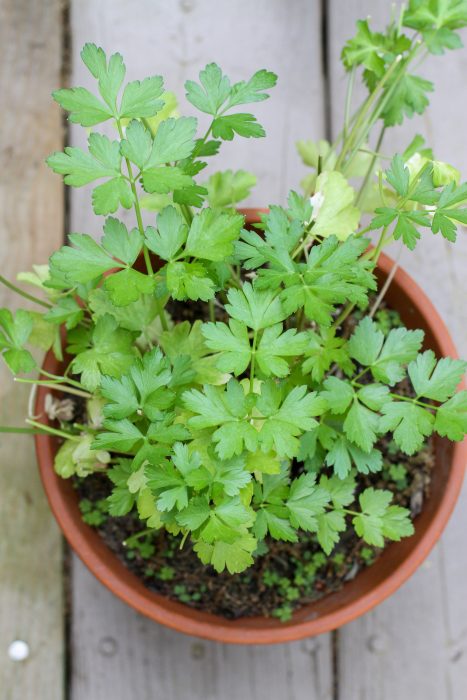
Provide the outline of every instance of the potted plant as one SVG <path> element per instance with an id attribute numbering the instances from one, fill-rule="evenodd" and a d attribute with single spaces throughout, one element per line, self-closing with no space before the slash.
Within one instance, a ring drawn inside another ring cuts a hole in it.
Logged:
<path id="1" fill-rule="evenodd" d="M 31 384 L 35 400 L 23 432 L 35 433 L 40 472 L 53 511 L 68 541 L 97 577 L 130 605 L 153 619 L 187 633 L 237 643 L 273 643 L 325 632 L 365 612 L 393 592 L 423 560 L 443 529 L 460 489 L 466 453 L 467 390 L 457 391 L 465 369 L 439 316 L 416 284 L 380 251 L 393 239 L 413 250 L 422 231 L 455 241 L 457 224 L 467 222 L 467 188 L 454 168 L 436 159 L 418 138 L 380 170 L 380 148 L 384 129 L 425 108 L 431 84 L 408 71 L 420 51 L 435 53 L 460 45 L 456 29 L 467 24 L 467 2 L 450 14 L 429 12 L 415 0 L 381 35 L 360 21 L 356 36 L 344 47 L 343 60 L 350 73 L 345 123 L 336 144 L 301 142 L 299 149 L 314 171 L 304 184 L 305 196 L 291 191 L 286 207 L 274 205 L 261 213 L 235 209 L 255 180 L 247 173 L 218 172 L 201 186 L 197 177 L 225 139 L 265 136 L 262 126 L 241 105 L 266 99 L 277 77 L 264 69 L 233 85 L 216 64 L 207 65 L 196 82 L 186 82 L 187 100 L 209 118 L 200 138 L 194 117 L 173 117 L 174 103 L 159 76 L 125 84 L 123 59 L 88 43 L 80 55 L 97 82 L 99 97 L 82 88 L 60 89 L 53 96 L 74 122 L 90 129 L 87 150 L 71 147 L 49 157 L 48 165 L 74 187 L 104 179 L 91 193 L 95 214 L 106 217 L 101 241 L 78 232 L 43 265 L 19 277 L 37 287 L 38 298 L 8 283 L 45 310 L 0 311 L 2 355 L 15 376 L 38 370 L 27 344 L 48 350 L 39 379 L 16 377 Z M 352 116 L 351 86 L 358 67 L 363 66 L 368 96 Z M 119 207 L 134 210 L 136 226 L 130 230 L 115 214 Z M 117 127 L 114 141 L 93 128 L 109 120 Z M 383 123 L 377 145 L 369 147 L 372 127 Z M 363 210 L 371 214 L 368 225 L 359 224 Z M 376 246 L 369 247 L 368 232 L 376 232 Z M 362 178 L 356 191 L 348 178 Z M 143 216 L 142 207 L 159 212 Z"/>

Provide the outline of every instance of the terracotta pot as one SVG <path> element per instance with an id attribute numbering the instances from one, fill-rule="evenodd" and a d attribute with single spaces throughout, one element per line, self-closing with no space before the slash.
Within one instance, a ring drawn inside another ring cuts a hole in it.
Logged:
<path id="1" fill-rule="evenodd" d="M 245 618 L 234 621 L 193 609 L 181 603 L 170 600 L 147 589 L 106 546 L 97 533 L 83 522 L 78 506 L 77 496 L 70 483 L 55 474 L 53 464 L 57 443 L 55 438 L 38 434 L 35 438 L 40 473 L 51 508 L 69 544 L 94 575 L 112 592 L 140 613 L 157 622 L 187 634 L 218 641 L 242 644 L 268 644 L 286 642 L 324 633 L 339 627 L 364 614 L 396 591 L 415 571 L 427 556 L 444 529 L 460 492 L 467 458 L 467 441 L 453 444 L 444 439 L 435 439 L 436 461 L 432 479 L 432 494 L 425 504 L 423 511 L 415 520 L 415 535 L 400 542 L 388 545 L 376 563 L 361 572 L 340 590 L 302 608 L 286 623 L 262 617 Z M 455 347 L 442 320 L 424 293 L 408 275 L 399 268 L 387 293 L 387 302 L 399 311 L 404 322 L 410 328 L 422 328 L 425 332 L 425 345 L 439 356 L 456 356 Z M 381 255 L 378 272 L 381 285 L 394 264 L 389 257 Z M 47 388 L 38 387 L 35 414 L 42 416 Z M 44 368 L 53 373 L 59 372 L 59 364 L 49 351 L 45 359 Z M 250 224 L 257 221 L 257 210 L 244 210 Z"/>

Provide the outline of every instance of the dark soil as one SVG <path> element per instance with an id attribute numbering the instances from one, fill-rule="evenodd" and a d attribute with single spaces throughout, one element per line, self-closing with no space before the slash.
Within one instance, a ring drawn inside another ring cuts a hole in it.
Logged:
<path id="1" fill-rule="evenodd" d="M 374 563 L 381 551 L 362 542 L 350 527 L 342 536 L 340 541 L 329 557 L 324 555 L 313 534 L 302 532 L 298 543 L 279 542 L 269 538 L 249 569 L 241 574 L 216 573 L 212 567 L 202 564 L 188 540 L 181 547 L 181 537 L 171 535 L 165 531 L 140 535 L 143 525 L 137 516 L 111 517 L 106 512 L 105 498 L 110 494 L 111 484 L 104 474 L 95 474 L 75 481 L 84 520 L 96 529 L 107 545 L 134 574 L 150 589 L 195 608 L 233 619 L 255 615 L 274 616 L 284 621 L 288 620 L 295 609 L 339 589 L 363 568 Z M 377 446 L 383 451 L 384 465 L 382 472 L 366 476 L 358 475 L 358 491 L 370 486 L 388 489 L 394 493 L 394 502 L 410 509 L 413 516 L 419 514 L 430 489 L 431 471 L 434 464 L 434 450 L 431 440 L 416 456 L 408 457 L 399 451 L 394 443 L 383 439 Z M 201 302 L 190 307 L 173 301 L 170 313 L 180 321 L 207 317 L 207 305 Z M 381 326 L 399 326 L 398 315 L 385 307 L 384 302 L 376 317 Z M 358 320 L 358 312 L 349 317 L 344 324 L 343 333 L 349 336 Z M 396 388 L 399 393 L 410 394 L 410 385 L 406 382 Z"/>
<path id="2" fill-rule="evenodd" d="M 141 532 L 141 521 L 134 515 L 119 517 L 99 516 L 102 501 L 110 491 L 109 481 L 103 474 L 96 474 L 75 482 L 81 502 L 85 499 L 85 520 L 102 520 L 96 529 L 112 551 L 151 589 L 196 608 L 224 616 L 231 619 L 255 615 L 277 616 L 286 621 L 294 609 L 341 588 L 345 582 L 355 577 L 359 570 L 373 563 L 382 551 L 364 544 L 351 529 L 346 532 L 330 557 L 326 557 L 313 536 L 303 532 L 298 543 L 290 543 L 267 540 L 267 553 L 257 557 L 253 566 L 242 574 L 232 575 L 226 573 L 218 574 L 210 567 L 202 564 L 188 541 L 180 548 L 181 538 L 172 536 L 163 530 L 154 537 L 145 536 L 133 541 L 131 536 Z M 429 495 L 430 473 L 435 460 L 431 443 L 416 456 L 409 458 L 386 444 L 385 449 L 385 466 L 382 472 L 365 477 L 360 481 L 362 489 L 370 485 L 394 491 L 394 503 L 410 508 L 414 516 L 420 512 L 424 499 Z"/>

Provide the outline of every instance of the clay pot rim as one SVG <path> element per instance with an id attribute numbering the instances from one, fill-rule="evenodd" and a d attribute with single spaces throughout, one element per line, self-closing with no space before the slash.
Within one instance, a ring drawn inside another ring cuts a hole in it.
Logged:
<path id="1" fill-rule="evenodd" d="M 56 441 L 47 435 L 35 435 L 35 441 L 40 473 L 51 509 L 69 544 L 99 581 L 126 603 L 140 613 L 161 624 L 187 634 L 216 641 L 241 644 L 267 644 L 287 642 L 321 634 L 337 628 L 364 614 L 395 592 L 416 570 L 428 555 L 445 527 L 461 490 L 467 458 L 467 440 L 453 445 L 451 467 L 439 505 L 420 540 L 395 569 L 374 587 L 337 610 L 310 619 L 292 620 L 287 624 L 265 618 L 241 618 L 234 621 L 193 609 L 181 603 L 170 600 L 146 588 L 105 545 L 97 533 L 84 523 L 70 484 L 56 475 L 52 467 Z M 457 357 L 456 350 L 445 324 L 427 296 L 404 270 L 398 267 L 393 281 L 413 304 L 421 316 L 427 320 L 443 356 Z M 35 414 L 41 414 L 48 388 L 39 385 L 36 399 Z M 383 253 L 378 265 L 386 276 L 395 263 Z M 49 351 L 43 366 L 53 371 L 57 369 L 58 363 Z M 242 209 L 249 221 L 257 220 L 259 209 Z M 307 606 L 312 610 L 313 602 Z"/>

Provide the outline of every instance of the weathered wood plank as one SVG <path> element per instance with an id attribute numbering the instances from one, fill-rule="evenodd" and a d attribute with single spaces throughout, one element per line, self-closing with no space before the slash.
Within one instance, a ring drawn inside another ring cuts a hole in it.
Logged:
<path id="1" fill-rule="evenodd" d="M 340 697 L 350 700 L 369 698 L 373 700 L 388 700 L 395 697 L 425 700 L 448 700 L 467 696 L 467 672 L 466 635 L 467 603 L 464 591 L 467 567 L 463 538 L 467 525 L 467 488 L 465 488 L 458 507 L 440 543 L 420 571 L 395 595 L 370 614 L 343 629 L 339 635 L 339 677 Z M 467 53 L 465 49 L 441 58 L 431 58 L 416 71 L 434 81 L 436 89 L 426 114 L 393 131 L 383 143 L 383 152 L 402 151 L 416 132 L 424 134 L 432 146 L 438 158 L 452 162 L 467 176 L 467 154 L 463 114 L 467 93 L 462 89 Z M 464 300 L 467 294 L 466 268 L 467 262 L 467 236 L 462 232 L 454 248 L 441 238 L 426 234 L 414 253 L 404 252 L 401 263 L 415 278 L 432 299 L 448 324 L 461 354 L 467 355 L 467 332 Z M 343 72 L 338 61 L 341 45 L 352 34 L 355 20 L 371 14 L 376 26 L 383 26 L 391 6 L 383 0 L 348 0 L 343 8 L 342 3 L 334 0 L 330 5 L 330 22 L 329 26 L 332 110 L 332 121 L 335 132 L 342 119 L 344 84 Z"/>
<path id="2" fill-rule="evenodd" d="M 142 700 L 161 698 L 168 700 L 213 700 L 262 699 L 331 700 L 330 650 L 327 636 L 276 647 L 266 646 L 245 647 L 219 644 L 188 637 L 149 622 L 132 611 L 98 583 L 76 558 L 73 564 L 73 676 L 71 700 L 94 700 L 111 697 L 117 700 L 133 697 Z"/>
<path id="3" fill-rule="evenodd" d="M 184 83 L 186 79 L 197 79 L 199 71 L 209 62 L 217 61 L 233 81 L 248 78 L 254 71 L 264 67 L 276 72 L 280 78 L 269 100 L 255 104 L 251 109 L 265 128 L 267 137 L 260 139 L 237 139 L 222 145 L 221 154 L 214 161 L 211 169 L 245 169 L 257 175 L 259 181 L 245 205 L 266 206 L 269 202 L 281 203 L 292 186 L 296 188 L 305 171 L 295 151 L 295 142 L 301 138 L 320 138 L 324 130 L 324 112 L 322 96 L 321 35 L 320 2 L 301 0 L 258 0 L 254 4 L 246 0 L 219 0 L 214 4 L 209 0 L 181 0 L 169 3 L 158 0 L 138 0 L 132 4 L 124 1 L 102 0 L 97 4 L 91 0 L 72 1 L 73 53 L 74 84 L 79 77 L 79 84 L 94 89 L 93 79 L 81 63 L 78 52 L 86 41 L 93 41 L 109 52 L 120 51 L 125 57 L 128 79 L 138 79 L 148 75 L 159 74 L 164 76 L 166 87 L 177 95 L 182 113 L 197 116 L 203 125 L 206 118 L 185 100 Z M 86 233 L 100 235 L 100 221 L 91 213 L 89 191 L 84 188 L 74 192 L 71 204 L 72 221 L 87 225 Z M 85 134 L 80 126 L 72 130 L 73 140 L 76 145 L 84 144 Z"/>
<path id="4" fill-rule="evenodd" d="M 195 77 L 205 63 L 216 60 L 235 81 L 248 76 L 257 68 L 266 67 L 279 73 L 279 84 L 270 100 L 255 106 L 255 113 L 265 126 L 269 139 L 238 140 L 224 146 L 216 168 L 249 168 L 258 175 L 259 181 L 251 201 L 259 205 L 285 198 L 288 187 L 296 185 L 301 176 L 301 167 L 295 153 L 294 140 L 309 135 L 318 137 L 323 129 L 320 50 L 320 3 L 301 0 L 285 3 L 280 0 L 262 0 L 253 4 L 245 0 L 221 0 L 215 4 L 206 0 L 185 0 L 176 3 L 142 0 L 132 3 L 104 0 L 98 4 L 83 0 L 72 3 L 73 55 L 72 84 L 91 85 L 79 61 L 79 49 L 85 41 L 94 41 L 109 51 L 120 50 L 124 55 L 130 79 L 139 78 L 155 73 L 164 74 L 167 86 L 181 96 L 181 106 L 185 108 L 183 83 L 188 77 Z M 75 560 L 73 566 L 72 629 L 72 700 L 98 700 L 107 696 L 119 700 L 130 696 L 143 700 L 160 696 L 175 700 L 188 698 L 293 698 L 312 700 L 330 698 L 332 684 L 330 638 L 326 636 L 314 642 L 269 648 L 241 649 L 190 639 L 146 621 L 115 599 Z M 72 194 L 72 229 L 98 234 L 101 223 L 91 212 L 88 193 L 77 191 Z M 74 129 L 73 138 L 77 144 L 84 136 Z M 310 87 L 301 91 L 302 82 Z M 186 113 L 193 114 L 189 104 Z"/>
<path id="5" fill-rule="evenodd" d="M 3 0 L 0 4 L 0 45 L 2 49 L 2 61 L 0 65 L 0 91 L 3 107 L 0 134 L 0 253 L 2 273 L 14 281 L 17 271 L 29 269 L 33 263 L 46 262 L 48 255 L 60 244 L 63 234 L 63 195 L 60 180 L 45 168 L 44 158 L 52 151 L 61 147 L 62 133 L 59 109 L 51 102 L 50 93 L 60 82 L 62 29 L 61 2 L 57 0 L 41 0 L 31 3 L 26 0 Z M 63 676 L 63 643 L 62 549 L 60 535 L 47 505 L 39 480 L 31 439 L 3 434 L 0 440 L 0 694 L 3 700 L 60 700 L 64 697 Z M 3 366 L 0 371 L 1 424 L 22 425 L 27 407 L 27 391 L 19 390 Z M 10 661 L 7 652 L 10 642 L 18 639 L 26 641 L 30 649 L 30 657 L 21 663 Z M 0 291 L 0 305 L 24 305 L 3 287 Z"/>

